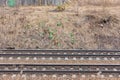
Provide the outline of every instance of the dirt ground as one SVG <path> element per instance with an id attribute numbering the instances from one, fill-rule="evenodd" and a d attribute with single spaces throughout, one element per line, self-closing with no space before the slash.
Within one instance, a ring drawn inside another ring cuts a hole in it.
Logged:
<path id="1" fill-rule="evenodd" d="M 58 12 L 54 11 L 55 7 L 51 6 L 45 7 L 41 6 L 43 7 L 18 7 L 12 8 L 4 7 L 0 7 L 0 48 L 3 49 L 9 49 L 13 48 L 14 49 L 115 49 L 119 50 L 120 48 L 120 19 L 120 7 L 118 6 L 100 7 L 102 6 L 88 6 L 70 7 L 66 9 L 66 10 L 62 12 Z"/>
<path id="2" fill-rule="evenodd" d="M 13 60 L 7 59 L 3 59 L 5 60 L 0 60 L 0 63 L 39 63 L 37 64 L 42 63 L 40 64 L 49 63 L 55 64 L 53 63 L 66 64 L 74 64 L 72 63 L 77 64 L 120 64 L 120 61 L 118 60 L 105 60 L 107 61 L 103 60 L 63 60 L 65 59 L 61 60 L 48 60 L 50 59 L 46 60 L 43 60 L 39 59 L 35 60 L 31 59 L 25 60 L 27 59 L 17 59 L 19 60 L 15 59 L 11 59 Z"/>
<path id="3" fill-rule="evenodd" d="M 0 49 L 113 49 L 120 50 L 120 5 L 119 7 L 120 1 L 118 0 L 107 0 L 108 3 L 109 1 L 109 5 L 105 3 L 103 4 L 102 0 L 88 0 L 80 0 L 83 4 L 79 5 L 81 6 L 68 7 L 65 11 L 61 12 L 56 12 L 55 9 L 57 7 L 50 6 L 30 7 L 32 6 L 26 7 L 17 7 L 13 8 L 5 7 L 0 7 Z M 120 78 L 115 76 L 111 77 L 111 75 L 109 76 L 104 77 L 99 75 L 96 76 L 92 74 L 92 76 L 87 75 L 87 78 L 83 75 L 68 75 L 64 74 L 60 76 L 58 75 L 35 75 L 24 75 L 17 74 L 19 75 L 12 74 L 14 75 L 4 74 L 0 74 L 0 80 L 120 80 Z M 55 60 L 31 60 L 33 59 L 25 60 L 17 60 L 17 61 L 13 59 L 12 60 L 4 59 L 0 59 L 0 63 L 31 63 L 79 63 L 83 64 L 87 63 L 94 64 L 119 64 L 120 62 L 119 60 L 97 60 L 99 61 L 92 60 L 86 61 L 88 60 L 82 60 L 78 61 L 74 60 Z M 114 6 L 110 5 L 114 2 Z M 92 4 L 93 5 L 88 5 L 88 4 Z"/>
<path id="4" fill-rule="evenodd" d="M 61 75 L 48 75 L 50 76 L 43 75 L 39 75 L 39 76 L 32 74 L 34 75 L 18 75 L 12 74 L 14 75 L 2 75 L 0 76 L 0 80 L 119 80 L 120 78 L 118 77 L 113 77 L 103 76 L 105 77 L 95 76 L 93 74 L 91 78 L 90 76 L 92 75 L 88 76 L 83 77 L 85 76 L 83 75 L 65 75 L 67 74 Z"/>
<path id="5" fill-rule="evenodd" d="M 118 0 L 107 0 L 108 3 L 109 1 L 109 5 L 105 3 L 103 4 L 102 0 L 79 0 L 83 3 L 79 6 L 69 7 L 64 11 L 62 12 L 58 12 L 54 11 L 56 7 L 50 6 L 30 7 L 32 6 L 26 7 L 17 7 L 13 8 L 5 7 L 0 7 L 0 49 L 113 49 L 120 50 L 120 5 L 119 7 L 120 1 Z M 63 75 L 59 76 L 52 74 L 54 75 L 37 75 L 39 76 L 33 75 L 14 75 L 0 74 L 0 80 L 120 80 L 120 76 L 118 77 L 112 77 L 94 76 L 92 73 L 92 76 L 85 77 L 83 74 L 83 76 L 79 75 Z M 97 61 L 93 60 L 88 60 L 90 61 L 83 60 L 79 61 L 71 60 L 56 60 L 58 61 L 52 60 L 35 60 L 33 61 L 32 59 L 28 60 L 21 60 L 15 61 L 14 59 L 10 60 L 6 59 L 0 59 L 0 63 L 31 63 L 73 63 L 77 63 L 86 64 L 84 63 L 99 64 L 119 64 L 120 62 L 119 60 L 106 60 L 108 61 L 100 60 Z M 111 3 L 114 3 L 114 6 L 111 6 Z M 93 5 L 88 5 L 88 4 L 92 4 Z"/>

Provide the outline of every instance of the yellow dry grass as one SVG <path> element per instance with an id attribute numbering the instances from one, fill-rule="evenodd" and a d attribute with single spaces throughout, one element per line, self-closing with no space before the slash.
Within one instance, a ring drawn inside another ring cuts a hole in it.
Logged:
<path id="1" fill-rule="evenodd" d="M 120 1 L 118 0 L 75 0 L 81 4 L 79 5 L 89 5 L 100 6 L 104 5 L 105 6 L 115 6 L 120 4 Z"/>
<path id="2" fill-rule="evenodd" d="M 50 6 L 30 7 L 15 7 L 17 8 L 0 7 L 0 34 L 0 48 L 7 48 L 12 47 L 18 49 L 24 48 L 25 49 L 30 49 L 37 48 L 41 49 L 46 48 L 53 49 L 57 48 L 58 49 L 74 49 L 72 48 L 79 49 L 120 49 L 120 40 L 119 42 L 120 36 L 119 37 L 120 33 L 119 34 L 120 26 L 119 28 L 120 20 L 119 22 L 120 16 L 120 6 L 118 5 L 120 2 L 119 0 L 79 0 L 80 6 L 76 5 L 67 8 L 65 11 L 61 12 L 53 12 L 56 7 Z M 103 6 L 101 6 L 97 5 L 99 4 Z"/>

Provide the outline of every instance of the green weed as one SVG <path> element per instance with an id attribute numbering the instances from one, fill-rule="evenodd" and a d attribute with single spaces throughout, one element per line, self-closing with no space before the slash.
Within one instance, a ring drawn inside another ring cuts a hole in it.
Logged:
<path id="1" fill-rule="evenodd" d="M 56 30 L 53 30 L 49 28 L 48 30 L 49 32 L 48 31 L 49 35 L 49 39 L 53 39 L 54 37 L 54 33 L 55 35 Z"/>
<path id="2" fill-rule="evenodd" d="M 75 42 L 74 34 L 72 33 L 70 33 L 70 35 L 71 43 L 74 44 Z"/>
<path id="3" fill-rule="evenodd" d="M 28 24 L 23 27 L 26 29 L 28 29 L 32 27 L 32 25 L 30 24 Z"/>
<path id="4" fill-rule="evenodd" d="M 45 21 L 41 21 L 40 23 L 39 21 L 39 27 L 45 27 L 46 23 Z"/>
<path id="5" fill-rule="evenodd" d="M 59 46 L 57 47 L 61 47 L 61 43 L 56 44 Z"/>
<path id="6" fill-rule="evenodd" d="M 57 25 L 58 27 L 63 26 L 62 22 L 58 21 L 60 22 L 57 22 Z"/>

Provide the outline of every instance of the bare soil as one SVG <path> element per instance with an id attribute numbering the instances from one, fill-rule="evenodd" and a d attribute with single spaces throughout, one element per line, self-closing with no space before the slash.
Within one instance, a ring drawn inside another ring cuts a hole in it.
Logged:
<path id="1" fill-rule="evenodd" d="M 30 75 L 26 75 L 28 76 L 22 75 L 8 75 L 4 76 L 6 75 L 2 76 L 1 74 L 0 79 L 1 80 L 119 80 L 120 78 L 116 77 L 107 77 L 109 76 L 103 77 L 98 76 L 94 77 L 87 76 L 84 78 L 80 76 L 82 75 L 76 75 L 76 77 L 73 75 L 68 75 L 65 77 L 64 77 L 61 75 L 52 75 L 46 76 L 38 75 L 40 76 Z"/>
<path id="2" fill-rule="evenodd" d="M 4 7 L 0 7 L 0 48 L 3 49 L 115 49 L 119 50 L 120 48 L 120 21 L 120 7 L 118 6 L 109 7 L 95 6 L 79 6 L 78 11 L 79 12 L 76 12 L 77 8 L 75 7 L 70 7 L 65 10 L 66 11 L 60 12 L 56 12 L 54 11 L 55 7 L 51 6 L 47 6 L 49 7 L 18 7 L 12 8 Z"/>
<path id="3" fill-rule="evenodd" d="M 115 61 L 111 60 L 105 60 L 107 61 L 103 60 L 40 60 L 42 59 L 35 60 L 31 59 L 27 60 L 23 59 L 18 60 L 14 59 L 13 60 L 3 59 L 5 60 L 0 60 L 0 63 L 36 63 L 40 64 L 38 63 L 45 64 L 51 63 L 55 64 L 53 63 L 58 64 L 56 63 L 63 64 L 120 64 L 120 61 L 118 60 L 113 60 Z"/>
<path id="4" fill-rule="evenodd" d="M 68 7 L 65 11 L 61 12 L 58 12 L 54 11 L 56 7 L 50 6 L 30 7 L 17 7 L 13 8 L 5 7 L 0 7 L 0 49 L 115 49 L 120 50 L 120 5 L 119 7 L 120 1 L 118 0 L 79 0 L 80 4 L 76 5 L 73 7 Z M 120 78 L 113 76 L 115 77 L 104 77 L 96 76 L 94 77 L 88 76 L 84 78 L 80 75 L 72 76 L 74 75 L 61 76 L 50 75 L 45 76 L 39 75 L 35 76 L 29 75 L 11 75 L 7 74 L 2 75 L 1 73 L 0 78 L 0 80 L 120 80 Z M 53 63 L 72 63 L 87 64 L 85 63 L 94 64 L 120 64 L 120 60 L 111 60 L 107 61 L 101 60 L 97 61 L 93 60 L 84 60 L 80 61 L 76 60 L 62 60 L 58 61 L 54 60 L 23 60 L 14 60 L 2 59 L 4 60 L 0 60 L 0 63 Z"/>

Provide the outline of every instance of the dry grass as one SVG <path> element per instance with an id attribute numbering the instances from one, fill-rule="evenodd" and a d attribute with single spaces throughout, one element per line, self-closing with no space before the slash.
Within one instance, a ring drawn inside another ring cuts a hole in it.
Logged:
<path id="1" fill-rule="evenodd" d="M 1 8 L 0 13 L 1 11 L 0 26 L 1 29 L 0 34 L 0 48 L 5 48 L 12 47 L 17 49 L 20 48 L 24 48 L 28 49 L 35 48 L 47 48 L 56 49 L 54 48 L 61 49 L 75 48 L 80 49 L 120 49 L 119 43 L 120 44 L 119 38 L 120 33 L 119 32 L 120 29 L 119 24 L 120 24 L 119 17 L 119 7 L 106 7 L 104 11 L 102 7 L 100 7 L 84 6 L 79 8 L 79 16 L 75 16 L 75 12 L 69 12 L 74 9 L 71 8 L 67 10 L 70 10 L 68 11 L 62 12 L 56 13 L 58 12 L 50 12 L 54 9 L 51 7 L 35 7 L 15 8 L 9 9 L 11 8 Z"/>
<path id="2" fill-rule="evenodd" d="M 79 3 L 84 6 L 70 7 L 69 7 L 63 12 L 54 12 L 55 7 L 51 6 L 47 7 L 41 6 L 43 7 L 19 7 L 13 8 L 3 7 L 5 8 L 0 7 L 0 34 L 0 48 L 11 48 L 22 49 L 20 48 L 29 49 L 42 49 L 46 48 L 53 49 L 120 49 L 120 35 L 120 26 L 119 28 L 120 22 L 120 8 L 118 5 L 120 2 L 119 0 L 80 0 L 80 2 Z M 109 7 L 108 3 L 109 4 L 111 5 Z M 90 6 L 90 5 L 94 5 L 95 6 Z M 98 6 L 101 5 L 103 6 Z"/>
<path id="3" fill-rule="evenodd" d="M 101 6 L 119 6 L 120 2 L 119 0 L 75 0 L 77 1 L 81 4 L 79 5 L 85 5 L 83 6 L 88 5 Z"/>

